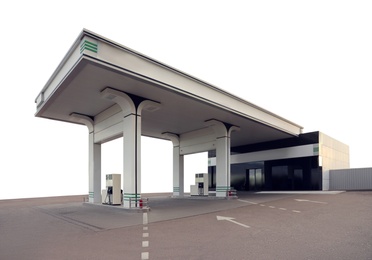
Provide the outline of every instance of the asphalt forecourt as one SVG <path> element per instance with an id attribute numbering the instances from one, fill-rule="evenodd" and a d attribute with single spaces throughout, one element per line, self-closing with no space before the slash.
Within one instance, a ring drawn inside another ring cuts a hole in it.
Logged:
<path id="1" fill-rule="evenodd" d="M 322 192 L 298 193 L 240 193 L 236 200 L 186 199 L 173 199 L 169 194 L 149 195 L 150 212 L 141 213 L 100 207 L 90 207 L 84 204 L 82 196 L 34 199 L 10 200 L 0 201 L 0 259 L 102 259 L 108 257 L 112 259 L 372 259 L 372 191 L 332 193 Z"/>
<path id="2" fill-rule="evenodd" d="M 151 234 L 149 255 L 155 259 L 372 259 L 372 192 L 344 192 L 342 193 L 289 193 L 285 194 L 265 193 L 246 194 L 239 196 L 238 202 L 244 206 L 189 217 L 150 224 Z M 151 212 L 149 218 L 151 223 Z"/>

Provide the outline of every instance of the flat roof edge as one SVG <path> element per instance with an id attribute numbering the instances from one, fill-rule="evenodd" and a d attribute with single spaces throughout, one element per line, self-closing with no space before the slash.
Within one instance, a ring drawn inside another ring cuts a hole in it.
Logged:
<path id="1" fill-rule="evenodd" d="M 275 117 L 301 129 L 301 131 L 304 127 L 291 121 L 274 113 L 259 106 L 253 103 L 239 97 L 231 93 L 216 86 L 184 72 L 180 70 L 168 65 L 146 55 L 125 46 L 119 43 L 105 37 L 101 35 L 86 29 L 83 29 L 81 35 L 77 38 L 80 39 L 85 35 L 89 36 L 93 38 L 97 38 L 117 47 L 125 50 L 137 56 L 139 56 L 149 61 L 158 65 L 174 72 L 182 76 L 186 77 L 203 85 L 221 93 L 243 103 L 253 107 L 263 112 Z M 78 44 L 78 40 L 77 40 L 75 44 Z"/>
<path id="2" fill-rule="evenodd" d="M 81 43 L 82 39 L 87 36 L 129 53 L 142 59 L 149 64 L 161 67 L 170 73 L 174 73 L 185 79 L 205 87 L 211 91 L 222 95 L 227 97 L 227 101 L 219 105 L 220 107 L 254 120 L 292 135 L 297 135 L 302 133 L 303 127 L 295 123 L 265 109 L 228 92 L 188 74 L 156 60 L 136 51 L 91 31 L 84 28 L 80 33 L 55 70 L 35 99 L 35 103 L 38 104 L 35 116 L 39 113 L 47 100 L 43 100 L 43 96 L 44 94 L 52 84 L 55 79 L 59 80 L 58 75 L 63 69 L 66 64 L 70 66 L 68 63 L 73 56 L 74 60 L 78 55 L 74 53 Z M 257 115 L 263 113 L 272 117 L 272 119 L 266 121 L 244 112 L 247 109 L 233 108 L 229 108 L 227 104 L 228 98 L 231 98 L 230 102 L 235 100 L 241 103 L 235 107 L 243 107 L 245 105 L 262 112 L 254 113 Z M 217 101 L 199 94 L 195 91 L 194 95 L 208 102 L 214 103 Z M 179 88 L 173 84 L 168 84 L 167 82 L 159 81 L 174 88 Z M 107 63 L 107 61 L 101 60 L 101 62 Z M 79 59 L 85 56 L 81 55 Z M 274 122 L 281 122 L 281 123 L 277 124 Z M 155 77 L 153 80 L 158 81 Z"/>
<path id="3" fill-rule="evenodd" d="M 74 51 L 80 42 L 80 41 L 84 36 L 86 33 L 86 29 L 83 29 L 80 33 L 67 52 L 64 56 L 62 60 L 49 78 L 44 86 L 35 99 L 35 103 L 37 103 L 37 100 L 40 95 L 41 94 L 45 91 L 56 76 L 67 61 L 71 56 Z"/>

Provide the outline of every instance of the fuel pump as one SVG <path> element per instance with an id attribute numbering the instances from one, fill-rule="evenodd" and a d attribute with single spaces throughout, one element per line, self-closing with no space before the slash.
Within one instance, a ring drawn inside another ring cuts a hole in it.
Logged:
<path id="1" fill-rule="evenodd" d="M 102 193 L 103 204 L 116 205 L 120 205 L 122 204 L 122 200 L 121 179 L 121 174 L 107 174 L 106 177 L 106 190 L 103 190 Z"/>
<path id="2" fill-rule="evenodd" d="M 208 196 L 209 191 L 208 186 L 209 188 L 208 179 L 208 174 L 206 173 L 197 173 L 199 174 L 195 174 L 195 185 L 191 185 L 190 188 L 190 195 L 193 196 Z"/>

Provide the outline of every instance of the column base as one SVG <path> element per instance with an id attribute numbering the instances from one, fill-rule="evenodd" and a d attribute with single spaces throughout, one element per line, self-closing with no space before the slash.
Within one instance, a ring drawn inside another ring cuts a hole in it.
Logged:
<path id="1" fill-rule="evenodd" d="M 98 195 L 93 192 L 89 192 L 88 201 L 90 203 L 99 203 L 103 202 L 101 200 L 101 195 L 99 192 Z"/>
<path id="2" fill-rule="evenodd" d="M 173 192 L 172 197 L 184 197 L 184 194 L 182 193 L 177 192 Z"/>
<path id="3" fill-rule="evenodd" d="M 184 197 L 184 192 L 179 189 L 181 188 L 177 187 L 173 187 L 173 193 L 172 197 Z"/>
<path id="4" fill-rule="evenodd" d="M 94 203 L 94 192 L 89 192 L 89 196 L 88 201 L 90 203 Z"/>
<path id="5" fill-rule="evenodd" d="M 134 194 L 124 193 L 123 198 L 123 207 L 129 209 L 136 209 L 136 208 L 140 209 L 146 206 L 144 202 L 141 197 L 141 194 Z"/>
<path id="6" fill-rule="evenodd" d="M 217 186 L 216 189 L 216 197 L 222 197 L 226 198 L 228 197 L 228 193 L 232 188 L 229 186 Z"/>

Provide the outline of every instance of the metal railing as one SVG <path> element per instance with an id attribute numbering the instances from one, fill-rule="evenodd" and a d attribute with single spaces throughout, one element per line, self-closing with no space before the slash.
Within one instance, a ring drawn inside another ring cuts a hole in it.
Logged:
<path id="1" fill-rule="evenodd" d="M 148 209 L 149 207 L 149 199 L 147 198 L 129 198 L 129 208 L 135 208 L 144 209 Z"/>
<path id="2" fill-rule="evenodd" d="M 226 198 L 229 199 L 234 199 L 238 198 L 237 193 L 238 192 L 234 189 L 231 189 L 227 191 L 227 193 Z"/>

